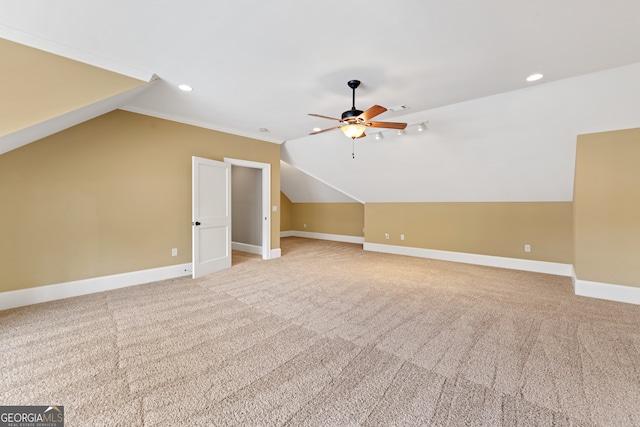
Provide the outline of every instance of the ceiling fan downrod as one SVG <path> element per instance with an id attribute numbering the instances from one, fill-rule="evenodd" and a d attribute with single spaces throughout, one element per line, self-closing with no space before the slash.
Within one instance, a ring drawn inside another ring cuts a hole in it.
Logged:
<path id="1" fill-rule="evenodd" d="M 348 85 L 352 90 L 352 106 L 351 110 L 348 110 L 343 113 L 341 117 L 343 121 L 350 118 L 354 118 L 362 114 L 362 110 L 357 110 L 355 106 L 355 91 L 359 86 L 361 82 L 358 80 L 348 80 Z"/>
<path id="2" fill-rule="evenodd" d="M 351 80 L 348 82 L 348 86 L 352 89 L 352 110 L 356 110 L 355 105 L 355 89 L 358 88 L 361 82 L 358 80 Z"/>

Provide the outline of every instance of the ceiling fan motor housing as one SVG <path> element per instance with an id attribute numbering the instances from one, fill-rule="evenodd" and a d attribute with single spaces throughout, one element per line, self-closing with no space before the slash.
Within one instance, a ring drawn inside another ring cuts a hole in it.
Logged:
<path id="1" fill-rule="evenodd" d="M 344 112 L 343 112 L 341 117 L 343 121 L 352 118 L 356 118 L 363 113 L 363 111 L 356 109 L 352 109 Z"/>

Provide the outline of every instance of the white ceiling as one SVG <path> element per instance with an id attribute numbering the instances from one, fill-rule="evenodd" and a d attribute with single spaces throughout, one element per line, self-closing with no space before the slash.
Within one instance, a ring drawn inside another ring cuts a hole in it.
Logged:
<path id="1" fill-rule="evenodd" d="M 640 62 L 640 2 L 636 0 L 543 0 L 528 2 L 509 0 L 435 0 L 346 2 L 334 0 L 307 2 L 296 0 L 250 1 L 197 1 L 185 2 L 150 0 L 95 2 L 83 0 L 0 0 L 0 37 L 15 41 L 145 80 L 155 74 L 162 80 L 133 98 L 122 108 L 273 142 L 291 141 L 285 160 L 360 201 L 413 199 L 396 191 L 409 178 L 394 178 L 373 197 L 363 186 L 375 178 L 384 162 L 399 151 L 381 151 L 353 176 L 330 165 L 310 167 L 316 149 L 291 148 L 302 140 L 311 148 L 324 141 L 341 141 L 340 149 L 327 142 L 324 160 L 330 163 L 344 155 L 350 160 L 350 146 L 336 130 L 310 140 L 304 137 L 316 126 L 331 127 L 333 122 L 306 115 L 311 112 L 335 117 L 351 107 L 351 93 L 345 82 L 353 78 L 363 81 L 356 95 L 356 108 L 365 109 L 376 103 L 388 107 L 405 103 L 409 108 L 401 113 L 384 112 L 377 120 L 423 120 L 447 106 L 520 89 L 542 87 L 564 79 Z M 466 194 L 442 198 L 450 187 L 417 169 L 411 180 L 439 186 L 438 193 L 420 195 L 419 200 L 470 199 Z M 478 198 L 510 201 L 510 189 Z M 543 189 L 531 194 L 538 199 L 567 198 Z M 546 76 L 539 82 L 527 83 L 524 78 L 538 71 Z M 176 88 L 182 82 L 194 87 L 188 94 Z M 452 127 L 454 123 L 431 124 L 431 128 Z M 455 152 L 441 166 L 453 166 Z M 477 163 L 470 161 L 464 167 L 473 169 Z M 449 118 L 460 120 L 458 112 Z"/>
<path id="2" fill-rule="evenodd" d="M 285 142 L 281 147 L 282 160 L 363 203 L 378 202 L 486 202 L 573 201 L 573 190 L 577 136 L 582 134 L 640 127 L 640 63 L 631 65 L 415 113 L 403 117 L 409 124 L 404 135 L 398 136 L 395 131 L 387 130 L 379 141 L 371 135 L 355 141 L 355 158 L 352 158 L 352 142 L 339 132 L 329 132 Z M 294 202 L 306 198 L 306 192 L 285 193 Z M 427 123 L 427 129 L 419 133 L 416 125 L 421 122 Z M 338 201 L 329 199 L 316 201 Z"/>
<path id="3" fill-rule="evenodd" d="M 279 142 L 305 136 L 314 126 L 328 127 L 332 122 L 307 116 L 308 112 L 336 116 L 351 107 L 350 90 L 345 83 L 352 78 L 364 82 L 357 92 L 356 106 L 363 110 L 376 103 L 388 107 L 405 103 L 414 112 L 526 87 L 525 77 L 535 72 L 544 72 L 546 82 L 640 61 L 640 3 L 636 0 L 541 0 L 528 2 L 508 0 L 422 0 L 394 2 L 375 0 L 359 3 L 330 0 L 311 2 L 295 0 L 256 1 L 197 1 L 185 2 L 150 0 L 95 2 L 83 0 L 0 0 L 0 36 L 20 42 L 28 41 L 32 45 L 144 79 L 155 73 L 164 81 L 130 103 L 131 109 Z M 191 85 L 195 91 L 186 94 L 175 87 L 182 82 Z M 269 128 L 268 136 L 259 132 L 259 128 Z M 379 120 L 395 116 L 387 112 Z"/>

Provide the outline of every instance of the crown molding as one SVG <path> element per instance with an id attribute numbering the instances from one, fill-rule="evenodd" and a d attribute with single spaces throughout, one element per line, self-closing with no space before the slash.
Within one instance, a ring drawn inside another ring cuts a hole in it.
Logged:
<path id="1" fill-rule="evenodd" d="M 32 34 L 22 31 L 4 24 L 0 24 L 0 37 L 24 45 L 40 50 L 67 58 L 83 63 L 143 81 L 148 82 L 154 80 L 154 73 L 143 70 L 102 57 L 82 49 L 75 48 Z"/>

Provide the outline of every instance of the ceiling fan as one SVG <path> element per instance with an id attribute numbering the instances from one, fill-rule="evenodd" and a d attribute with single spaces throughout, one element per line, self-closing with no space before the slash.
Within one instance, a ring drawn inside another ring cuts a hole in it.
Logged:
<path id="1" fill-rule="evenodd" d="M 342 113 L 341 119 L 326 116 L 317 114 L 308 114 L 311 116 L 328 119 L 340 122 L 340 125 L 310 133 L 310 135 L 313 135 L 340 128 L 346 136 L 353 140 L 366 136 L 365 131 L 367 127 L 381 128 L 402 129 L 406 128 L 407 123 L 391 122 L 386 122 L 368 121 L 386 111 L 386 108 L 378 105 L 375 105 L 363 112 L 355 108 L 355 90 L 362 83 L 358 80 L 350 80 L 347 85 L 353 90 L 352 99 L 352 108 Z"/>

